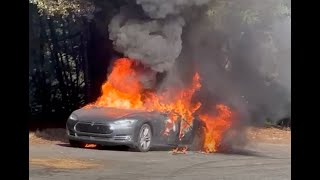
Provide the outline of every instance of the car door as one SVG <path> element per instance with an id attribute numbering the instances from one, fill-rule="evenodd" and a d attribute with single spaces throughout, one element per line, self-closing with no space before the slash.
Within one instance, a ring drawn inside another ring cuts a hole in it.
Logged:
<path id="1" fill-rule="evenodd" d="M 170 145 L 176 146 L 179 145 L 179 137 L 181 124 L 181 120 L 180 119 L 178 120 L 173 123 L 173 127 L 170 132 L 169 131 L 167 143 Z"/>

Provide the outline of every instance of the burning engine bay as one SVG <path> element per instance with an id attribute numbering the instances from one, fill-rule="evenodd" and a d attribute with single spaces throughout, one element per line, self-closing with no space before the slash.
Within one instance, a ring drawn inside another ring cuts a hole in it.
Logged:
<path id="1" fill-rule="evenodd" d="M 167 114 L 170 119 L 166 121 L 163 132 L 161 130 L 161 136 L 169 136 L 169 132 L 176 131 L 176 124 L 180 129 L 178 134 L 180 141 L 192 130 L 195 119 L 199 120 L 202 128 L 194 129 L 200 137 L 201 145 L 198 150 L 210 153 L 218 151 L 222 142 L 224 134 L 230 129 L 233 120 L 234 114 L 228 106 L 223 104 L 219 104 L 201 111 L 202 103 L 193 96 L 201 87 L 201 78 L 198 73 L 195 73 L 190 84 L 183 88 L 179 88 L 172 86 L 160 89 L 157 80 L 157 74 L 137 61 L 127 58 L 120 58 L 115 61 L 107 80 L 102 86 L 102 95 L 93 103 L 87 105 L 82 109 L 103 108 L 112 108 L 123 109 L 146 112 L 158 112 Z M 183 148 L 183 152 L 187 149 Z"/>

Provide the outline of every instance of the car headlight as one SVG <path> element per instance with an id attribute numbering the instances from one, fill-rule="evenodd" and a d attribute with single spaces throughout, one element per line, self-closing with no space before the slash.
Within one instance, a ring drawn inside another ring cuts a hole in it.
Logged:
<path id="1" fill-rule="evenodd" d="M 115 125 L 130 125 L 136 122 L 137 120 L 130 119 L 127 119 L 123 120 L 119 120 L 114 122 Z"/>
<path id="2" fill-rule="evenodd" d="M 70 120 L 74 120 L 74 121 L 78 120 L 78 118 L 75 114 L 71 114 L 69 117 Z"/>

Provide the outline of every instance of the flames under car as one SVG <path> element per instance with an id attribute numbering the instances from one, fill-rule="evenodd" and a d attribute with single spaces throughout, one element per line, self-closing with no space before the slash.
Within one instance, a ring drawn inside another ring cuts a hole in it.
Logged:
<path id="1" fill-rule="evenodd" d="M 197 134 L 200 121 L 194 120 L 183 137 L 179 137 L 180 127 L 182 119 L 180 119 L 175 122 L 168 128 L 168 124 L 171 120 L 166 113 L 141 111 L 140 110 L 122 109 L 106 107 L 92 107 L 88 108 L 84 108 L 74 111 L 69 117 L 66 124 L 67 132 L 69 140 L 71 146 L 79 147 L 86 143 L 92 143 L 104 146 L 123 145 L 128 146 L 138 151 L 143 152 L 149 151 L 150 148 L 155 147 L 176 147 L 180 145 L 193 146 L 198 137 Z"/>

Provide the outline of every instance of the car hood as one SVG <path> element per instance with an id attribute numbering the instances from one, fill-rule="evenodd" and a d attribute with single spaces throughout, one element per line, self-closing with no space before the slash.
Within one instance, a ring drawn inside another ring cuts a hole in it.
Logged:
<path id="1" fill-rule="evenodd" d="M 123 119 L 129 119 L 146 120 L 150 120 L 154 118 L 155 117 L 159 118 L 159 116 L 164 116 L 164 114 L 157 112 L 151 112 L 138 110 L 124 109 L 113 108 L 95 107 L 91 107 L 89 108 L 85 108 L 79 109 L 73 112 L 77 117 L 79 121 L 104 122 L 102 121 L 113 121 Z"/>

